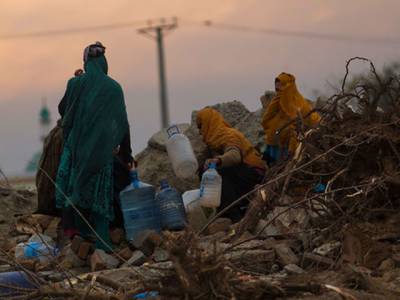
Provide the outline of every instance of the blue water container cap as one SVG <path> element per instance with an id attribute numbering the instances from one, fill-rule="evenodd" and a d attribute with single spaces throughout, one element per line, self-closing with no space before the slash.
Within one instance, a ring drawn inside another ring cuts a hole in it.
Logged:
<path id="1" fill-rule="evenodd" d="M 326 187 L 326 185 L 322 183 L 317 184 L 314 188 L 314 191 L 317 193 L 321 193 L 325 191 Z"/>
<path id="2" fill-rule="evenodd" d="M 40 247 L 42 243 L 38 242 L 30 242 L 25 245 L 24 251 L 24 255 L 26 258 L 37 257 L 38 255 L 38 250 Z"/>
<path id="3" fill-rule="evenodd" d="M 215 162 L 211 162 L 211 164 L 210 162 L 208 167 L 211 169 L 216 169 L 217 168 L 217 164 Z"/>
<path id="4" fill-rule="evenodd" d="M 164 179 L 160 181 L 160 187 L 162 190 L 168 188 L 169 188 L 169 184 L 167 180 L 165 179 Z"/>

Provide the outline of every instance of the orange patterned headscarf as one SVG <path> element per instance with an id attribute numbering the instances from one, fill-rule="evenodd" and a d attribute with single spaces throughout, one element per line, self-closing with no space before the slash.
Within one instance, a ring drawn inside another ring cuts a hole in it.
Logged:
<path id="1" fill-rule="evenodd" d="M 251 166 L 265 168 L 265 164 L 258 152 L 247 138 L 239 131 L 233 128 L 227 123 L 219 112 L 211 108 L 205 108 L 197 113 L 197 124 L 204 141 L 213 151 L 223 151 L 230 147 L 236 147 L 241 151 L 243 162 Z"/>

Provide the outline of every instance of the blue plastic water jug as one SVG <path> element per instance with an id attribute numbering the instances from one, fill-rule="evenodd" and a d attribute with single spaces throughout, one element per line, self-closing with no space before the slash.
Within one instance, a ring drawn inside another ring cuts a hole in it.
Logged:
<path id="1" fill-rule="evenodd" d="M 166 180 L 162 180 L 160 183 L 160 192 L 156 195 L 156 200 L 160 207 L 161 217 L 161 225 L 163 229 L 172 230 L 181 230 L 185 227 L 186 221 L 186 215 L 184 206 L 181 194 L 176 190 L 170 186 Z"/>
<path id="2" fill-rule="evenodd" d="M 143 230 L 154 230 L 158 232 L 161 232 L 160 211 L 158 204 L 155 199 L 155 188 L 152 186 L 139 181 L 137 171 L 135 170 L 130 172 L 132 183 L 120 193 L 121 208 L 123 216 L 127 241 L 128 240 L 133 241 Z"/>

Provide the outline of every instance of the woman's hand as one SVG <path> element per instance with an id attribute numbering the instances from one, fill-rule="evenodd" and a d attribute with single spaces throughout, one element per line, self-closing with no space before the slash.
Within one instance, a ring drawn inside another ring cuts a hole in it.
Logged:
<path id="1" fill-rule="evenodd" d="M 207 159 L 205 162 L 204 166 L 204 170 L 207 170 L 208 169 L 210 164 L 213 163 L 215 163 L 217 167 L 218 166 L 221 164 L 221 160 L 218 158 L 210 158 L 212 159 Z"/>

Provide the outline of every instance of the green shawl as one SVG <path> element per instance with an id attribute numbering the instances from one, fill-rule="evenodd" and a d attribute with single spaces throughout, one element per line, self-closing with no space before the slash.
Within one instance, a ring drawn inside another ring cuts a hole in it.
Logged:
<path id="1" fill-rule="evenodd" d="M 77 199 L 84 192 L 91 178 L 99 172 L 108 164 L 113 161 L 113 150 L 118 146 L 129 129 L 125 103 L 122 89 L 119 84 L 107 75 L 108 69 L 106 58 L 102 55 L 96 58 L 90 57 L 85 64 L 85 73 L 69 80 L 64 98 L 60 104 L 59 109 L 62 116 L 62 125 L 65 139 L 71 152 L 71 167 L 74 171 L 74 178 L 70 178 L 72 190 L 72 198 Z"/>

